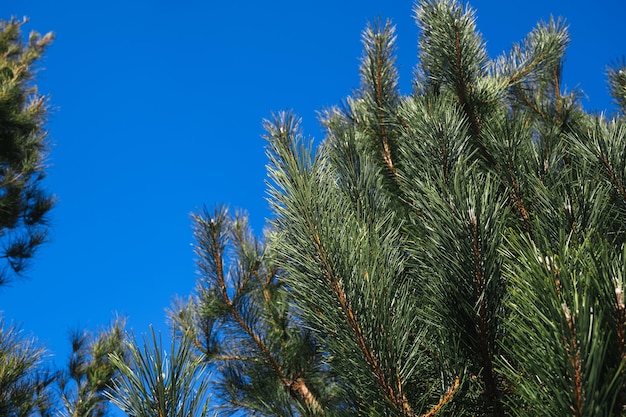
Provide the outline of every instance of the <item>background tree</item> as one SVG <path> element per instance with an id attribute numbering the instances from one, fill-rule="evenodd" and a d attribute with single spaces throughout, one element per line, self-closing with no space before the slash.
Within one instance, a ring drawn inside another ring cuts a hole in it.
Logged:
<path id="1" fill-rule="evenodd" d="M 47 101 L 44 96 L 40 95 L 32 81 L 35 73 L 35 64 L 52 40 L 53 36 L 50 32 L 43 37 L 35 32 L 31 32 L 26 43 L 22 40 L 21 29 L 24 22 L 13 20 L 0 22 L 0 235 L 3 245 L 1 258 L 6 261 L 5 267 L 0 271 L 0 283 L 6 282 L 12 273 L 21 273 L 37 248 L 46 239 L 46 216 L 53 203 L 53 199 L 41 187 L 41 181 L 44 176 L 44 160 L 46 152 L 46 139 L 47 133 L 43 126 L 48 112 Z"/>
<path id="2" fill-rule="evenodd" d="M 72 353 L 69 359 L 68 369 L 60 375 L 59 386 L 61 393 L 62 406 L 59 411 L 60 415 L 68 417 L 102 417 L 107 414 L 108 404 L 104 392 L 112 387 L 113 380 L 118 374 L 117 367 L 109 360 L 112 354 L 123 360 L 126 358 L 125 345 L 124 320 L 117 320 L 108 328 L 94 334 L 83 331 L 74 332 L 71 336 Z"/>
<path id="3" fill-rule="evenodd" d="M 45 98 L 38 94 L 36 86 L 32 83 L 34 74 L 34 66 L 52 40 L 51 32 L 42 37 L 33 31 L 25 44 L 22 39 L 21 29 L 24 22 L 13 19 L 9 21 L 0 21 L 0 237 L 3 247 L 1 256 L 4 267 L 0 269 L 0 284 L 4 284 L 11 275 L 22 271 L 38 246 L 44 241 L 46 229 L 45 215 L 52 206 L 52 199 L 40 187 L 40 182 L 43 177 L 46 132 L 43 126 L 48 111 Z M 37 345 L 34 339 L 26 336 L 15 326 L 0 320 L 0 415 L 14 417 L 39 416 L 53 415 L 51 390 L 56 374 L 42 367 L 46 351 Z"/>
<path id="4" fill-rule="evenodd" d="M 23 334 L 21 330 L 14 325 L 8 325 L 0 319 L 0 415 L 10 417 L 53 416 L 52 409 L 53 400 L 51 388 L 56 376 L 57 375 L 44 367 L 45 350 L 36 344 L 34 339 Z"/>

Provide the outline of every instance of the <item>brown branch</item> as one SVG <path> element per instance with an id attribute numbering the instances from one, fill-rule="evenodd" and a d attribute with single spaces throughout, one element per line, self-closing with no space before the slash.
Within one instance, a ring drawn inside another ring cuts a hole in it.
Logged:
<path id="1" fill-rule="evenodd" d="M 542 118 L 547 121 L 551 120 L 550 119 L 547 114 L 543 112 L 537 107 L 532 103 L 530 101 L 526 95 L 522 92 L 518 90 L 518 95 L 522 100 L 531 110 L 537 114 Z"/>
<path id="2" fill-rule="evenodd" d="M 523 77 L 529 73 L 536 67 L 540 64 L 545 56 L 545 54 L 541 54 L 540 56 L 536 58 L 533 62 L 521 71 L 511 76 L 508 81 L 508 86 L 511 86 L 518 81 L 518 79 L 522 78 Z"/>
<path id="3" fill-rule="evenodd" d="M 575 404 L 570 408 L 576 417 L 581 417 L 584 415 L 583 410 L 583 378 L 582 363 L 580 357 L 580 350 L 578 346 L 578 342 L 576 329 L 573 317 L 567 306 L 564 303 L 562 306 L 570 332 L 570 344 L 566 344 L 566 349 L 570 357 L 570 362 L 574 371 L 574 400 Z"/>
<path id="4" fill-rule="evenodd" d="M 553 76 L 555 92 L 555 96 L 557 116 L 557 121 L 560 126 L 562 124 L 563 120 L 561 116 L 562 108 L 562 100 L 560 92 L 560 79 L 559 72 L 556 66 L 553 70 Z"/>
<path id="5" fill-rule="evenodd" d="M 257 270 L 249 271 L 245 274 L 244 278 L 238 287 L 236 288 L 235 293 L 234 299 L 236 299 L 241 296 L 242 293 L 245 289 L 251 277 L 254 275 L 260 280 L 260 277 L 258 276 L 258 272 Z"/>
<path id="6" fill-rule="evenodd" d="M 239 312 L 235 307 L 227 292 L 221 252 L 215 254 L 216 261 L 217 277 L 222 293 L 223 300 L 229 309 L 232 315 L 241 328 L 253 341 L 262 353 L 266 361 L 272 368 L 281 382 L 283 386 L 289 393 L 291 397 L 297 400 L 303 400 L 308 407 L 315 410 L 318 414 L 324 414 L 323 409 L 315 397 L 313 396 L 301 377 L 299 384 L 294 384 L 294 381 L 287 377 L 282 367 L 273 355 L 268 347 L 259 336 L 245 321 Z M 211 237 L 213 241 L 213 247 L 218 248 L 218 237 L 216 233 L 212 232 Z"/>
<path id="7" fill-rule="evenodd" d="M 599 156 L 602 163 L 613 185 L 621 196 L 626 204 L 626 190 L 621 182 L 617 176 L 607 156 L 602 150 Z"/>
<path id="8" fill-rule="evenodd" d="M 532 236 L 532 230 L 530 224 L 530 217 L 528 212 L 525 206 L 521 195 L 519 183 L 516 179 L 515 172 L 512 161 L 507 159 L 507 167 L 513 190 L 512 195 L 516 207 L 519 212 L 526 231 L 529 236 Z"/>
<path id="9" fill-rule="evenodd" d="M 241 408 L 251 409 L 251 406 L 247 403 L 237 400 L 232 399 L 232 397 L 230 397 L 228 401 L 231 404 L 237 406 Z"/>
<path id="10" fill-rule="evenodd" d="M 323 414 L 324 412 L 315 396 L 309 389 L 302 377 L 297 377 L 292 383 L 290 389 L 298 393 L 310 409 L 315 410 L 316 414 Z"/>
<path id="11" fill-rule="evenodd" d="M 443 171 L 445 183 L 447 184 L 450 176 L 448 162 L 448 150 L 446 140 L 443 134 L 443 131 L 440 130 L 440 151 Z"/>
<path id="12" fill-rule="evenodd" d="M 383 149 L 383 159 L 393 176 L 398 176 L 392 159 L 391 150 L 389 142 L 389 137 L 387 131 L 384 126 L 383 119 L 381 112 L 383 108 L 382 76 L 382 47 L 378 44 L 378 52 L 376 58 L 377 59 L 376 66 L 376 102 L 377 108 L 376 115 L 380 131 Z"/>
<path id="13" fill-rule="evenodd" d="M 203 355 L 208 356 L 208 349 L 205 348 L 202 344 L 198 338 L 199 337 L 194 337 L 193 340 L 193 344 Z"/>
<path id="14" fill-rule="evenodd" d="M 623 295 L 623 291 L 621 286 L 621 282 L 616 282 L 615 295 L 616 293 L 615 318 L 615 323 L 617 330 L 617 337 L 619 357 L 623 364 L 626 359 L 625 343 L 626 331 L 625 327 L 626 323 L 626 307 L 624 304 Z M 614 409 L 617 415 L 621 412 L 624 407 L 623 401 L 616 401 Z M 620 398 L 624 398 L 624 394 L 626 391 L 626 387 L 622 385 Z M 624 369 L 620 374 L 624 375 Z"/>
<path id="15" fill-rule="evenodd" d="M 279 271 L 279 269 L 278 267 L 274 267 L 272 270 L 267 272 L 265 281 L 265 285 L 269 285 L 271 282 L 277 275 Z"/>
<path id="16" fill-rule="evenodd" d="M 406 396 L 401 391 L 397 393 L 393 386 L 386 381 L 383 369 L 374 353 L 369 347 L 359 324 L 353 311 L 347 296 L 341 284 L 332 271 L 332 267 L 324 250 L 319 235 L 315 232 L 313 228 L 309 227 L 312 232 L 315 248 L 327 280 L 338 300 L 342 311 L 347 322 L 356 340 L 358 345 L 365 357 L 366 362 L 378 383 L 387 397 L 398 409 L 403 411 L 404 415 L 411 417 L 415 415 Z M 401 388 L 401 380 L 399 384 Z"/>
<path id="17" fill-rule="evenodd" d="M 404 128 L 408 130 L 410 130 L 410 127 L 406 120 L 403 118 L 402 118 L 400 114 L 396 114 L 398 115 L 396 116 L 398 121 L 402 126 Z"/>
<path id="18" fill-rule="evenodd" d="M 458 376 L 455 379 L 454 384 L 433 408 L 425 414 L 422 415 L 422 417 L 432 417 L 438 413 L 443 406 L 451 400 L 454 394 L 458 389 L 460 384 L 460 380 Z"/>
<path id="19" fill-rule="evenodd" d="M 216 232 L 212 228 L 210 229 L 212 242 L 212 247 L 216 248 L 216 252 L 214 255 L 216 266 L 216 273 L 218 280 L 218 284 L 220 288 L 223 300 L 226 304 L 230 306 L 232 305 L 232 301 L 231 301 L 227 291 L 223 267 L 222 254 L 218 251 L 219 245 L 218 236 Z"/>

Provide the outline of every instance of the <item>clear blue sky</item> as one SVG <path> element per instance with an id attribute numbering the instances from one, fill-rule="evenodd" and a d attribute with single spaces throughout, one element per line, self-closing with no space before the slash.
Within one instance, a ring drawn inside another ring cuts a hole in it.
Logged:
<path id="1" fill-rule="evenodd" d="M 68 331 L 78 328 L 96 328 L 107 324 L 115 313 L 127 316 L 136 334 L 147 331 L 149 324 L 165 330 L 164 310 L 173 296 L 189 294 L 196 280 L 189 213 L 222 202 L 248 211 L 256 232 L 260 233 L 269 214 L 265 196 L 265 160 L 261 121 L 273 111 L 292 108 L 302 116 L 307 134 L 321 137 L 315 111 L 339 102 L 359 86 L 358 60 L 361 55 L 360 35 L 368 19 L 391 18 L 397 26 L 399 68 L 403 93 L 409 93 L 412 71 L 418 60 L 416 51 L 418 32 L 413 19 L 413 1 L 365 0 L 269 1 L 129 0 L 88 1 L 68 0 L 3 0 L 0 18 L 29 16 L 28 29 L 56 32 L 56 39 L 44 59 L 37 81 L 42 92 L 49 95 L 54 108 L 48 126 L 52 143 L 46 187 L 59 198 L 52 215 L 51 241 L 40 251 L 26 280 L 17 281 L 10 287 L 0 287 L 0 309 L 8 321 L 18 322 L 56 354 L 56 365 L 63 365 L 69 350 Z M 501 53 L 552 14 L 565 17 L 570 24 L 572 40 L 565 67 L 566 86 L 582 88 L 588 96 L 583 105 L 589 109 L 612 108 L 604 77 L 606 65 L 626 54 L 624 22 L 625 1 L 535 0 L 515 2 L 475 0 L 470 3 L 478 10 L 478 23 L 492 56 Z"/>

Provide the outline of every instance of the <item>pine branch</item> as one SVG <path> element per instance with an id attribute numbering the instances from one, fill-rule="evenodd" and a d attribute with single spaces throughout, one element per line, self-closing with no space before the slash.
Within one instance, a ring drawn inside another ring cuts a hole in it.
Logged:
<path id="1" fill-rule="evenodd" d="M 0 415 L 7 416 L 33 416 L 38 415 L 51 416 L 54 393 L 53 383 L 57 380 L 57 374 L 49 371 L 44 367 L 45 350 L 39 346 L 36 340 L 23 333 L 20 328 L 15 325 L 6 323 L 4 319 L 0 318 Z"/>
<path id="2" fill-rule="evenodd" d="M 334 128 L 321 156 L 316 156 L 309 170 L 296 161 L 311 161 L 309 154 L 294 154 L 298 148 L 297 134 L 279 123 L 275 126 L 269 127 L 272 164 L 269 171 L 276 182 L 273 195 L 279 215 L 278 221 L 285 233 L 278 242 L 281 257 L 289 267 L 289 285 L 298 295 L 312 293 L 317 295 L 303 306 L 306 319 L 312 321 L 321 332 L 330 331 L 329 348 L 337 361 L 346 361 L 341 366 L 355 374 L 347 379 L 351 382 L 365 378 L 371 380 L 371 392 L 392 405 L 400 414 L 415 415 L 413 400 L 417 394 L 407 390 L 412 372 L 398 369 L 407 354 L 414 358 L 418 353 L 412 345 L 397 345 L 383 335 L 417 331 L 414 314 L 404 310 L 404 304 L 394 305 L 393 294 L 402 292 L 404 254 L 393 245 L 398 245 L 397 226 L 385 209 L 385 191 L 378 185 L 384 182 L 384 170 L 365 156 L 371 149 L 360 147 L 350 130 L 342 131 L 341 126 Z M 327 219 L 337 219 L 340 230 L 329 228 L 336 221 Z M 394 269 L 385 271 L 388 262 L 393 262 Z M 338 183 L 326 180 L 334 177 L 340 179 Z M 372 398 L 360 393 L 366 402 Z M 330 217 L 319 217 L 326 212 Z"/>
<path id="3" fill-rule="evenodd" d="M 504 415 L 500 400 L 501 393 L 497 383 L 492 360 L 492 354 L 489 347 L 493 338 L 490 334 L 488 323 L 488 313 L 489 309 L 487 302 L 485 278 L 483 272 L 483 261 L 481 236 L 478 218 L 473 211 L 470 214 L 470 234 L 474 259 L 475 297 L 478 302 L 477 318 L 478 322 L 478 335 L 482 368 L 484 373 L 482 376 L 485 382 L 486 392 L 487 398 L 495 405 L 494 414 L 502 416 Z"/>
<path id="4" fill-rule="evenodd" d="M 271 367 L 281 382 L 286 391 L 295 399 L 304 401 L 307 407 L 313 410 L 318 414 L 324 414 L 323 409 L 302 378 L 295 380 L 288 378 L 285 371 L 269 348 L 264 342 L 259 334 L 255 332 L 242 316 L 228 294 L 223 263 L 223 253 L 219 251 L 211 255 L 215 260 L 216 266 L 217 278 L 223 301 L 228 308 L 231 316 L 235 319 L 241 329 L 247 334 L 262 353 L 265 360 Z M 209 227 L 210 235 L 213 248 L 220 248 L 219 230 L 215 227 Z M 244 283 L 247 283 L 248 278 L 245 278 Z"/>
<path id="5" fill-rule="evenodd" d="M 107 397 L 124 412 L 131 416 L 186 417 L 194 416 L 201 417 L 208 417 L 210 398 L 208 391 L 209 386 L 204 374 L 205 368 L 201 357 L 194 355 L 191 340 L 185 336 L 172 340 L 169 354 L 163 350 L 161 337 L 151 328 L 150 340 L 144 336 L 142 347 L 134 337 L 126 343 L 129 355 L 129 360 L 113 353 L 110 358 L 120 374 L 115 380 L 111 389 L 106 392 Z"/>
<path id="6" fill-rule="evenodd" d="M 306 415 L 324 415 L 328 401 L 326 395 L 333 391 L 333 384 L 320 364 L 321 358 L 316 357 L 317 349 L 307 332 L 298 329 L 299 323 L 291 305 L 290 294 L 281 281 L 281 270 L 271 260 L 264 246 L 250 233 L 245 215 L 241 214 L 231 217 L 225 208 L 219 208 L 210 214 L 206 211 L 194 216 L 194 234 L 197 242 L 196 251 L 201 277 L 194 296 L 184 305 L 177 305 L 169 315 L 179 335 L 190 338 L 209 363 L 219 363 L 216 389 L 223 397 L 227 408 L 234 410 L 240 408 L 239 403 L 248 404 L 247 410 L 279 415 L 289 410 L 297 410 Z M 273 398 L 266 397 L 273 392 Z"/>
<path id="7" fill-rule="evenodd" d="M 609 122 L 600 117 L 593 120 L 592 126 L 581 133 L 572 133 L 569 137 L 571 143 L 575 145 L 585 159 L 600 166 L 605 177 L 616 192 L 623 205 L 626 206 L 626 124 L 617 120 Z"/>
<path id="8" fill-rule="evenodd" d="M 616 172 L 608 158 L 608 157 L 605 153 L 601 151 L 599 157 L 602 164 L 612 184 L 623 200 L 626 202 L 626 189 L 619 178 L 617 176 Z"/>
<path id="9" fill-rule="evenodd" d="M 610 92 L 615 102 L 618 106 L 623 116 L 626 115 L 626 58 L 623 58 L 607 68 L 607 72 Z"/>
<path id="10" fill-rule="evenodd" d="M 375 100 L 378 108 L 377 115 L 378 126 L 380 126 L 380 136 L 382 141 L 383 151 L 383 159 L 391 173 L 396 177 L 397 173 L 392 158 L 389 135 L 383 123 L 383 117 L 381 112 L 384 107 L 383 99 L 384 100 L 382 87 L 383 81 L 384 57 L 382 53 L 386 50 L 384 45 L 376 45 L 376 84 L 375 82 L 376 90 Z"/>
<path id="11" fill-rule="evenodd" d="M 433 417 L 449 402 L 450 402 L 460 385 L 460 381 L 459 377 L 456 377 L 453 385 L 448 391 L 434 407 L 429 411 L 427 413 L 422 415 L 422 417 Z"/>
<path id="12" fill-rule="evenodd" d="M 351 102 L 351 117 L 369 136 L 375 149 L 379 152 L 384 164 L 391 175 L 394 179 L 397 174 L 393 156 L 395 132 L 390 117 L 393 117 L 399 99 L 397 70 L 395 66 L 395 28 L 388 20 L 383 27 L 380 22 L 368 25 L 362 36 L 362 42 L 364 46 L 364 55 L 361 61 L 361 86 L 357 100 Z M 357 103 L 364 103 L 364 109 L 358 108 Z"/>
<path id="13" fill-rule="evenodd" d="M 624 403 L 626 315 L 621 293 L 623 258 L 615 252 L 626 242 L 626 129 L 622 119 L 593 120 L 581 110 L 577 95 L 562 91 L 563 54 L 569 40 L 565 25 L 559 20 L 539 25 L 505 57 L 489 62 L 480 33 L 476 30 L 474 10 L 454 0 L 422 0 L 415 10 L 420 28 L 420 67 L 412 97 L 399 97 L 393 52 L 395 36 L 391 27 L 365 29 L 361 88 L 344 111 L 328 110 L 323 121 L 327 136 L 316 152 L 301 136 L 298 119 L 291 113 L 280 113 L 264 125 L 267 130 L 271 205 L 276 215 L 270 246 L 285 283 L 273 285 L 275 271 L 237 264 L 234 275 L 220 263 L 214 293 L 227 313 L 239 341 L 247 343 L 268 366 L 265 373 L 279 376 L 268 395 L 281 411 L 298 403 L 314 413 L 318 403 L 327 414 L 398 415 L 431 417 L 444 411 L 452 415 L 620 415 Z M 274 306 L 278 286 L 298 324 L 311 330 L 321 349 L 292 361 L 283 359 L 285 342 L 266 337 L 266 329 L 287 328 L 285 311 Z M 344 390 L 346 400 L 332 409 L 308 373 L 319 365 L 317 353 Z M 239 388 L 262 367 L 249 372 L 242 365 L 231 369 Z M 609 76 L 618 94 L 623 84 L 619 70 Z M 265 406 L 237 398 L 259 413 Z M 257 327 L 254 316 L 262 316 L 266 327 Z M 225 358 L 242 353 L 231 347 Z"/>
<path id="14" fill-rule="evenodd" d="M 459 28 L 455 25 L 454 31 L 455 58 L 457 77 L 456 86 L 456 90 L 461 106 L 465 113 L 469 122 L 470 128 L 475 138 L 477 139 L 481 136 L 481 132 L 479 120 L 474 108 L 470 103 L 468 95 L 466 80 L 463 67 L 461 46 Z"/>
<path id="15" fill-rule="evenodd" d="M 566 344 L 566 350 L 574 373 L 573 377 L 574 383 L 574 403 L 572 410 L 574 416 L 581 417 L 584 415 L 583 404 L 583 376 L 582 365 L 580 355 L 579 343 L 573 317 L 566 303 L 562 304 L 564 314 L 570 333 L 569 343 Z"/>
<path id="16" fill-rule="evenodd" d="M 374 352 L 370 349 L 363 332 L 351 307 L 349 300 L 342 287 L 340 280 L 334 274 L 332 270 L 332 266 L 324 249 L 319 236 L 312 225 L 309 223 L 308 228 L 313 240 L 320 263 L 321 267 L 324 272 L 326 279 L 337 299 L 345 319 L 370 369 L 376 380 L 387 397 L 395 407 L 403 412 L 407 416 L 411 417 L 415 415 L 407 398 L 402 392 L 402 382 L 398 381 L 397 388 L 387 382 L 384 371 L 379 362 Z"/>

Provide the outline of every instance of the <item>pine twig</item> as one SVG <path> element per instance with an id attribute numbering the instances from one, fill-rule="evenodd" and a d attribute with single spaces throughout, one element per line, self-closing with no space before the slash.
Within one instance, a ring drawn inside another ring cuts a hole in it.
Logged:
<path id="1" fill-rule="evenodd" d="M 422 415 L 422 417 L 432 417 L 436 415 L 440 411 L 442 407 L 450 401 L 453 397 L 460 385 L 460 380 L 458 376 L 455 379 L 455 380 L 453 385 L 440 400 L 434 407 L 425 414 Z"/>

